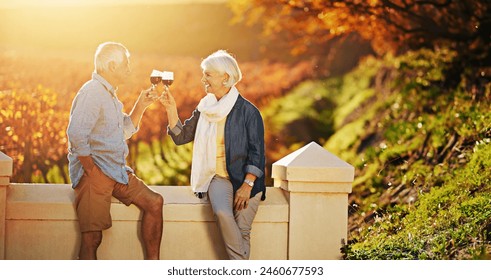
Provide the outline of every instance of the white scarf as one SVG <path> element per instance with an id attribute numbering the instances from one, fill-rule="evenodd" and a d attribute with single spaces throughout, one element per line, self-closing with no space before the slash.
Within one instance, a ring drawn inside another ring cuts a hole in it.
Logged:
<path id="1" fill-rule="evenodd" d="M 191 187 L 195 193 L 203 193 L 207 192 L 210 183 L 216 172 L 216 152 L 217 123 L 227 117 L 237 100 L 239 93 L 236 87 L 232 87 L 228 94 L 224 95 L 218 102 L 215 95 L 210 93 L 202 98 L 197 108 L 200 113 L 194 140 L 192 167 L 191 170 Z"/>

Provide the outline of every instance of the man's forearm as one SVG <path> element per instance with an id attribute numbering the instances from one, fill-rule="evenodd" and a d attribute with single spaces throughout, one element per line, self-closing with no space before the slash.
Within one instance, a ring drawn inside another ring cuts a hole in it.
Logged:
<path id="1" fill-rule="evenodd" d="M 129 115 L 135 128 L 139 127 L 139 123 L 147 107 L 139 106 L 138 101 L 133 108 L 133 109 Z"/>

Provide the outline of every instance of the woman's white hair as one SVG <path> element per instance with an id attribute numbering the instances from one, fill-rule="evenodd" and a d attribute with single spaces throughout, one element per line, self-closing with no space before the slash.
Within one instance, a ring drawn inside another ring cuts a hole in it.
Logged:
<path id="1" fill-rule="evenodd" d="M 106 42 L 99 45 L 95 53 L 94 59 L 95 71 L 97 73 L 106 72 L 109 70 L 109 66 L 110 62 L 114 62 L 118 65 L 124 62 L 124 55 L 128 59 L 130 55 L 129 52 L 125 46 L 119 43 L 113 42 Z"/>
<path id="2" fill-rule="evenodd" d="M 224 50 L 218 50 L 204 59 L 201 63 L 201 68 L 204 70 L 211 70 L 216 71 L 222 74 L 226 72 L 229 76 L 229 78 L 224 85 L 228 87 L 231 87 L 238 83 L 242 78 L 242 74 L 237 62 L 235 58 L 226 51 Z"/>

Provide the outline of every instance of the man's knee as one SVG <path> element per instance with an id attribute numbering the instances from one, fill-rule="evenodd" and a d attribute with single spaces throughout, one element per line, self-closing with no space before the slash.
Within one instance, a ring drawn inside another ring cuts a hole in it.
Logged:
<path id="1" fill-rule="evenodd" d="M 147 194 L 144 205 L 142 205 L 143 210 L 144 210 L 151 213 L 162 213 L 163 203 L 164 205 L 164 199 L 160 194 L 156 193 L 152 193 L 148 195 Z"/>
<path id="2" fill-rule="evenodd" d="M 102 232 L 98 231 L 94 232 L 86 232 L 82 233 L 82 246 L 84 246 L 92 248 L 98 248 L 100 245 L 102 241 Z"/>
<path id="3" fill-rule="evenodd" d="M 159 194 L 155 194 L 153 199 L 154 201 L 154 203 L 151 203 L 154 205 L 155 209 L 153 210 L 157 211 L 160 211 L 161 213 L 164 203 L 164 198 Z"/>

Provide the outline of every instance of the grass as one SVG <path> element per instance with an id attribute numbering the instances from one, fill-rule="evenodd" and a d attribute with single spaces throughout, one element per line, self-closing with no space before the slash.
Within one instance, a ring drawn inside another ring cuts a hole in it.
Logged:
<path id="1" fill-rule="evenodd" d="M 322 140 L 325 148 L 354 166 L 356 171 L 352 194 L 349 199 L 349 244 L 343 248 L 345 259 L 488 259 L 491 255 L 491 192 L 491 114 L 489 101 L 491 97 L 491 85 L 488 81 L 484 86 L 477 87 L 482 81 L 463 78 L 458 86 L 451 88 L 444 87 L 446 69 L 452 62 L 454 54 L 444 49 L 410 52 L 398 57 L 388 56 L 382 59 L 368 59 L 352 72 L 342 77 L 337 77 L 324 81 L 310 81 L 280 99 L 266 113 L 275 117 L 270 119 L 271 125 L 280 134 L 287 134 L 289 125 L 304 117 L 321 116 L 330 110 L 330 118 L 323 123 L 330 126 L 332 133 L 316 137 Z M 307 144 L 297 137 L 288 144 L 290 148 Z M 322 98 L 335 106 L 313 107 Z"/>
<path id="2" fill-rule="evenodd" d="M 192 150 L 192 143 L 180 146 L 176 146 L 169 137 L 167 137 L 161 141 L 163 142 L 155 141 L 150 145 L 140 142 L 138 145 L 138 156 L 136 162 L 136 173 L 142 178 L 144 178 L 145 182 L 150 185 L 189 185 L 190 172 L 191 168 Z"/>
<path id="3" fill-rule="evenodd" d="M 477 145 L 469 163 L 463 168 L 444 175 L 442 186 L 435 186 L 427 193 L 422 193 L 414 206 L 403 208 L 391 208 L 384 215 L 377 219 L 373 225 L 362 230 L 358 241 L 350 246 L 346 256 L 350 259 L 489 259 L 491 246 L 491 144 L 487 142 Z"/>

